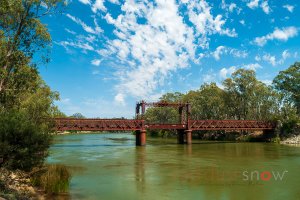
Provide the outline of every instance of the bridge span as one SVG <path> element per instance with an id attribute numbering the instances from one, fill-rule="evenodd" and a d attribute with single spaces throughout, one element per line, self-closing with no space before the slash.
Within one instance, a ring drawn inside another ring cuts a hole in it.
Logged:
<path id="1" fill-rule="evenodd" d="M 66 118 L 55 118 L 55 130 L 58 131 L 135 131 L 136 135 L 136 146 L 144 146 L 146 143 L 146 129 L 162 129 L 177 130 L 178 138 L 178 143 L 185 144 L 192 144 L 192 131 L 203 130 L 224 130 L 229 131 L 250 130 L 271 131 L 276 128 L 276 123 L 267 121 L 243 120 L 190 120 L 190 103 L 169 103 L 165 102 L 149 103 L 142 101 L 136 105 L 136 119 L 88 119 Z M 159 124 L 146 122 L 144 117 L 146 106 L 159 107 L 174 107 L 179 109 L 179 123 L 173 124 Z"/>

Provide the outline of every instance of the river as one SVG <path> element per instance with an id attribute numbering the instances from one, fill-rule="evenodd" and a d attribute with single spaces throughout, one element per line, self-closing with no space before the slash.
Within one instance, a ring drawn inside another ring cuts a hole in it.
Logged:
<path id="1" fill-rule="evenodd" d="M 50 154 L 47 160 L 48 163 L 59 163 L 67 165 L 72 170 L 72 177 L 70 187 L 70 199 L 86 199 L 95 200 L 102 199 L 113 200 L 117 199 L 126 200 L 142 199 L 149 200 L 170 199 L 174 200 L 195 199 L 201 200 L 212 199 L 230 200 L 253 199 L 271 199 L 300 200 L 300 148 L 297 147 L 266 143 L 244 143 L 204 142 L 193 140 L 193 145 L 176 145 L 176 139 L 147 138 L 147 147 L 135 147 L 135 137 L 129 133 L 102 133 L 100 134 L 80 134 L 55 136 L 54 144 L 50 147 Z"/>

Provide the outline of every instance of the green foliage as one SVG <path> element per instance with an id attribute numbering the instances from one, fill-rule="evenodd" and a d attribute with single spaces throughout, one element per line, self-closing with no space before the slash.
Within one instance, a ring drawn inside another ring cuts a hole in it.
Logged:
<path id="1" fill-rule="evenodd" d="M 70 178 L 71 180 L 71 174 L 66 166 L 58 164 L 53 164 L 55 165 L 49 165 L 45 168 L 34 173 L 32 178 L 31 179 L 32 183 L 36 186 L 40 187 L 42 189 L 48 194 L 56 194 L 68 192 L 69 188 Z"/>
<path id="2" fill-rule="evenodd" d="M 32 83 L 36 82 L 35 80 L 39 78 L 36 68 L 36 64 L 31 62 L 34 55 L 38 52 L 43 62 L 49 62 L 48 54 L 51 46 L 51 38 L 46 26 L 47 25 L 41 23 L 41 17 L 55 12 L 64 6 L 63 0 L 2 0 L 0 6 L 0 67 L 0 105 L 12 101 L 10 104 L 14 106 L 14 99 L 18 99 L 19 93 L 24 90 L 30 91 L 30 89 L 35 87 Z M 38 60 L 36 56 L 34 60 Z"/>
<path id="3" fill-rule="evenodd" d="M 273 82 L 275 88 L 282 92 L 282 94 L 284 97 L 285 103 L 293 103 L 295 106 L 297 110 L 298 115 L 300 115 L 300 62 L 296 62 L 296 63 L 292 65 L 287 69 L 283 71 L 280 71 L 278 75 L 275 78 Z"/>
<path id="4" fill-rule="evenodd" d="M 64 6 L 63 0 L 2 0 L 0 6 L 0 100 L 0 158 L 3 158 L 2 166 L 13 169 L 18 169 L 29 170 L 33 167 L 41 164 L 47 154 L 47 150 L 51 141 L 51 136 L 48 134 L 52 124 L 48 119 L 54 116 L 62 115 L 53 104 L 54 100 L 58 100 L 58 94 L 51 91 L 49 87 L 43 82 L 38 72 L 36 64 L 32 62 L 33 57 L 37 60 L 37 51 L 43 62 L 49 61 L 47 55 L 51 46 L 51 38 L 46 25 L 41 23 L 40 17 L 53 13 L 58 9 Z"/>
<path id="5" fill-rule="evenodd" d="M 225 108 L 224 96 L 225 94 L 223 90 L 218 87 L 215 83 L 210 83 L 212 84 L 205 84 L 201 86 L 199 90 L 193 91 L 189 91 L 183 98 L 185 102 L 188 102 L 192 104 L 191 117 L 194 119 L 220 119 L 224 118 Z"/>
<path id="6" fill-rule="evenodd" d="M 285 130 L 290 130 L 290 123 L 295 123 L 299 118 L 296 108 L 300 90 L 300 71 L 300 63 L 296 63 L 288 69 L 282 72 L 275 78 L 274 83 L 278 90 L 275 90 L 273 86 L 268 86 L 257 79 L 254 70 L 240 69 L 233 73 L 232 76 L 224 81 L 222 89 L 214 83 L 206 84 L 201 85 L 199 89 L 194 91 L 192 90 L 185 94 L 177 93 L 168 93 L 162 96 L 160 100 L 171 102 L 188 102 L 192 104 L 191 119 L 228 119 L 251 120 L 280 120 L 283 124 Z M 179 114 L 177 109 L 171 108 L 149 108 L 145 114 L 145 119 L 150 122 L 159 123 L 178 123 L 179 119 Z M 158 135 L 162 134 L 158 131 L 151 132 L 151 135 Z M 250 137 L 248 140 L 252 140 Z"/>
<path id="7" fill-rule="evenodd" d="M 245 119 L 243 120 L 251 119 L 261 120 L 260 119 L 266 120 L 270 120 L 274 115 L 278 114 L 279 104 L 279 97 L 277 93 L 263 83 L 257 80 L 255 72 L 251 70 L 240 69 L 233 73 L 231 78 L 226 79 L 223 83 L 225 92 L 225 99 L 227 111 L 227 118 L 234 119 Z"/>
<path id="8" fill-rule="evenodd" d="M 36 124 L 33 120 L 29 118 L 29 115 L 22 111 L 11 111 L 9 112 L 1 112 L 0 119 L 0 142 L 1 156 L 3 160 L 2 166 L 6 167 L 10 169 L 17 169 L 30 170 L 33 166 L 37 166 L 43 163 L 44 159 L 47 155 L 47 151 L 51 140 L 51 136 L 48 132 L 47 122 L 40 125 Z"/>

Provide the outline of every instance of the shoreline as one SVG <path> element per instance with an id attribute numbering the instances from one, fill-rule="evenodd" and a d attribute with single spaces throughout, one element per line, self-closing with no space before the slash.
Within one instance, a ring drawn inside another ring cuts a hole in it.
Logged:
<path id="1" fill-rule="evenodd" d="M 46 195 L 43 191 L 33 185 L 31 182 L 29 173 L 20 170 L 16 170 L 14 171 L 6 169 L 2 167 L 1 169 L 0 167 L 0 190 L 1 188 L 0 197 L 5 200 L 8 199 L 35 199 L 44 200 Z"/>

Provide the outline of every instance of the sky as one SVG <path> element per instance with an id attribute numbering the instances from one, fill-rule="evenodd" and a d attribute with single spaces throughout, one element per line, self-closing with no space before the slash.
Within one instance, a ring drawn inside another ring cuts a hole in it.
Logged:
<path id="1" fill-rule="evenodd" d="M 216 82 L 221 88 L 223 80 L 229 77 L 236 70 L 242 68 L 255 70 L 258 79 L 267 84 L 271 84 L 273 79 L 280 71 L 284 70 L 300 59 L 300 0 L 242 0 L 238 1 L 220 0 L 181 0 L 177 1 L 171 0 L 140 1 L 130 0 L 69 0 L 69 4 L 62 14 L 51 15 L 42 19 L 48 28 L 53 40 L 50 63 L 39 67 L 40 73 L 48 85 L 54 90 L 59 92 L 61 100 L 55 103 L 67 116 L 78 112 L 87 117 L 99 117 L 103 118 L 118 117 L 126 117 L 130 118 L 134 116 L 135 103 L 140 100 L 155 101 L 163 94 L 167 92 L 180 92 L 185 93 L 191 90 L 196 90 L 204 83 Z"/>

